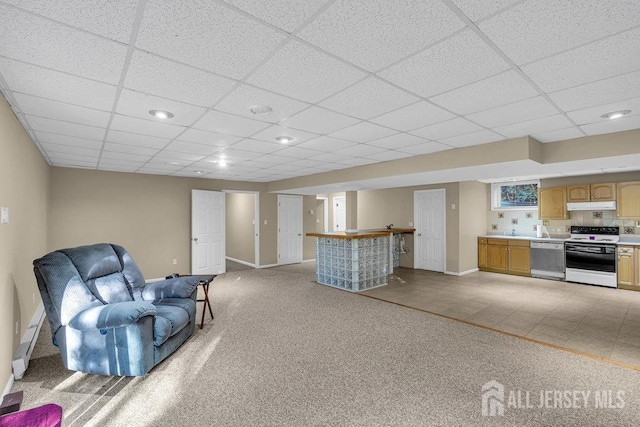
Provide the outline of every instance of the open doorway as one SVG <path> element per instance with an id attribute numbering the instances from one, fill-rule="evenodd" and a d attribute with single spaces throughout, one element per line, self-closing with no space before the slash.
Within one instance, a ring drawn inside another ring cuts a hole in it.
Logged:
<path id="1" fill-rule="evenodd" d="M 316 214 L 316 232 L 327 232 L 329 228 L 329 212 L 328 214 L 329 202 L 328 197 L 317 197 L 316 200 L 317 201 L 315 210 Z"/>
<path id="2" fill-rule="evenodd" d="M 247 191 L 224 190 L 225 195 L 226 213 L 226 251 L 227 271 L 239 270 L 245 268 L 258 268 L 260 264 L 259 239 L 259 192 Z"/>

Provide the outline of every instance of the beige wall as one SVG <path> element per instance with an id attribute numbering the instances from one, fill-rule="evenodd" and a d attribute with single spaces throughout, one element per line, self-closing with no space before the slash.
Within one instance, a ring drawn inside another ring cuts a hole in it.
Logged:
<path id="1" fill-rule="evenodd" d="M 477 268 L 477 236 L 486 234 L 488 211 L 490 207 L 487 195 L 490 190 L 490 184 L 486 184 L 475 181 L 460 182 L 459 205 L 459 272 L 466 272 Z"/>
<path id="2" fill-rule="evenodd" d="M 540 182 L 540 188 L 547 188 L 561 186 L 586 184 L 605 183 L 630 182 L 640 181 L 640 174 L 639 170 L 634 172 L 618 173 L 610 173 L 594 175 L 579 176 L 563 177 L 543 179 Z"/>
<path id="3" fill-rule="evenodd" d="M 358 229 L 357 216 L 357 191 L 347 191 L 345 194 L 346 222 L 345 229 Z"/>
<path id="4" fill-rule="evenodd" d="M 316 206 L 315 210 L 316 222 L 316 232 L 323 232 L 324 230 L 324 206 L 325 200 L 322 200 L 316 199 Z M 325 202 L 328 203 L 328 201 Z"/>
<path id="5" fill-rule="evenodd" d="M 256 195 L 249 193 L 235 193 L 231 192 L 226 194 L 225 202 L 226 206 L 226 256 L 255 265 L 255 227 L 254 223 L 255 217 L 255 201 Z"/>
<path id="6" fill-rule="evenodd" d="M 316 242 L 316 237 L 307 237 L 306 232 L 314 232 L 316 229 L 316 219 L 315 212 L 317 201 L 315 196 L 303 196 L 303 260 L 312 260 L 316 258 L 315 248 Z"/>
<path id="7" fill-rule="evenodd" d="M 0 225 L 0 386 L 3 390 L 11 375 L 11 365 L 13 354 L 35 311 L 41 300 L 33 272 L 32 261 L 47 253 L 47 215 L 50 197 L 49 191 L 50 169 L 11 110 L 4 98 L 0 94 L 0 206 L 9 208 L 9 223 Z M 16 321 L 19 330 L 16 335 L 15 329 Z"/>
<path id="8" fill-rule="evenodd" d="M 262 184 L 114 172 L 61 168 L 52 168 L 50 224 L 50 249 L 56 249 L 100 242 L 113 242 L 123 245 L 132 255 L 147 278 L 163 277 L 170 272 L 190 274 L 191 226 L 191 190 L 260 190 Z M 260 193 L 260 235 L 260 265 L 276 264 L 277 194 Z M 179 260 L 177 265 L 172 264 L 173 259 Z"/>
<path id="9" fill-rule="evenodd" d="M 446 272 L 459 272 L 459 218 L 458 209 L 452 210 L 450 205 L 454 204 L 458 207 L 459 189 L 459 183 L 448 183 L 446 184 L 406 187 L 390 189 L 361 191 L 358 192 L 358 228 L 362 229 L 382 227 L 392 223 L 397 227 L 408 227 L 410 222 L 414 222 L 413 202 L 414 198 L 414 191 L 444 188 L 446 193 Z M 414 257 L 413 237 L 408 234 L 405 238 L 409 253 L 401 256 L 401 266 L 410 268 L 414 267 Z"/>

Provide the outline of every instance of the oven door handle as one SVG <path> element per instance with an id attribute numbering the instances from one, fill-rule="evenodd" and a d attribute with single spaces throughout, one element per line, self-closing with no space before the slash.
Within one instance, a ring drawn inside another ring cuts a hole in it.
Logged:
<path id="1" fill-rule="evenodd" d="M 583 247 L 567 246 L 565 250 L 570 252 L 585 253 L 593 253 L 595 254 L 604 253 L 603 248 Z"/>

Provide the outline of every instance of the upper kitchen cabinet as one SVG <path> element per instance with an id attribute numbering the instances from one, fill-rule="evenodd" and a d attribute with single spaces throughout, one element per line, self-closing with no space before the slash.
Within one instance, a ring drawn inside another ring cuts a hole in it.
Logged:
<path id="1" fill-rule="evenodd" d="M 616 200 L 616 183 L 605 183 L 603 184 L 579 185 L 567 186 L 567 202 L 582 202 L 605 201 L 612 201 Z"/>
<path id="2" fill-rule="evenodd" d="M 633 219 L 640 218 L 640 182 L 624 182 L 617 184 L 617 217 L 622 219 L 627 218 Z"/>
<path id="3" fill-rule="evenodd" d="M 567 206 L 566 187 L 554 187 L 550 188 L 539 189 L 538 200 L 539 219 L 546 220 L 563 220 L 567 218 Z"/>

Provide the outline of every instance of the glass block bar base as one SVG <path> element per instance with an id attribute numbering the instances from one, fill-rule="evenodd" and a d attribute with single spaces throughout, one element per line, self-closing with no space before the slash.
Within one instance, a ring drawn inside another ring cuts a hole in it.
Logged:
<path id="1" fill-rule="evenodd" d="M 354 292 L 358 292 L 387 284 L 387 279 L 389 259 L 389 240 L 388 236 L 352 239 L 325 237 L 318 237 L 316 245 L 317 282 L 326 285 Z"/>

